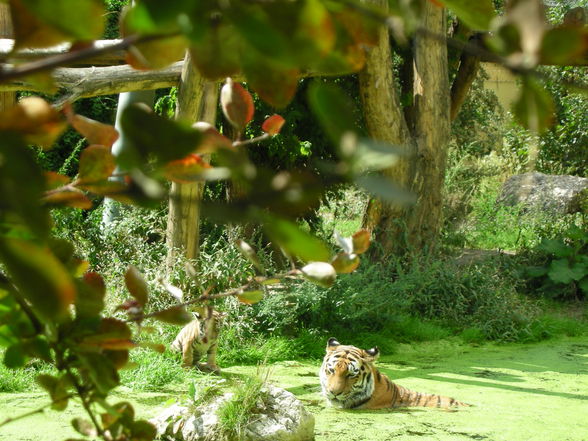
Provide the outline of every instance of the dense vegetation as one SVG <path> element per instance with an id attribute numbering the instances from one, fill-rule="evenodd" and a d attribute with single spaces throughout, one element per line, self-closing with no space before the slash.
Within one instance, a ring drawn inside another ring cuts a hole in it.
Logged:
<path id="1" fill-rule="evenodd" d="M 240 190 L 225 181 L 206 184 L 204 206 L 219 210 L 202 222 L 200 257 L 194 262 L 178 257 L 167 280 L 161 277 L 166 258 L 167 202 L 151 197 L 153 193 L 164 194 L 167 165 L 184 157 L 203 136 L 190 128 L 170 122 L 178 90 L 159 91 L 155 114 L 136 108 L 127 112 L 125 121 L 138 150 L 115 160 L 107 147 L 86 148 L 94 134 L 80 129 L 80 114 L 93 119 L 92 127 L 102 134 L 114 120 L 116 97 L 110 96 L 78 101 L 67 116 L 76 131 L 65 131 L 52 150 L 32 146 L 29 135 L 4 129 L 6 156 L 34 177 L 23 200 L 6 190 L 8 216 L 2 213 L 0 308 L 0 343 L 7 347 L 0 373 L 0 391 L 27 391 L 35 381 L 50 394 L 54 408 L 63 408 L 76 393 L 93 419 L 91 405 L 102 404 L 104 422 L 112 412 L 131 421 L 111 424 L 131 439 L 152 439 L 152 429 L 120 407 L 105 406 L 104 397 L 121 382 L 138 390 L 154 390 L 198 374 L 181 371 L 177 355 L 163 349 L 189 316 L 177 303 L 166 283 L 182 288 L 186 301 L 196 302 L 203 291 L 222 292 L 259 278 L 264 281 L 305 261 L 313 261 L 312 246 L 326 262 L 345 241 L 334 237 L 335 231 L 347 238 L 360 228 L 370 194 L 352 184 L 371 174 L 354 166 L 361 158 L 342 155 L 339 141 L 346 128 L 365 133 L 356 76 L 303 81 L 282 71 L 282 80 L 300 87 L 269 88 L 250 66 L 268 62 L 262 58 L 236 60 L 208 58 L 201 36 L 182 27 L 206 74 L 220 66 L 233 72 L 234 63 L 243 63 L 255 105 L 255 120 L 235 125 L 228 103 L 221 98 L 220 137 L 243 130 L 245 140 L 223 138 L 231 148 L 214 150 L 212 165 L 225 167 L 251 190 L 232 208 L 227 204 Z M 539 76 L 554 99 L 556 123 L 548 128 L 545 114 L 533 133 L 519 125 L 537 117 L 531 110 L 518 108 L 514 119 L 483 86 L 483 70 L 453 126 L 444 188 L 443 224 L 438 247 L 410 249 L 398 256 L 376 241 L 356 271 L 320 278 L 318 284 L 287 276 L 244 297 L 229 295 L 209 302 L 227 313 L 218 351 L 221 366 L 321 357 L 325 339 L 331 335 L 360 346 L 377 345 L 388 354 L 401 342 L 456 339 L 469 343 L 498 342 L 532 342 L 564 335 L 587 334 L 588 258 L 588 212 L 556 217 L 515 207 L 498 207 L 494 202 L 505 177 L 526 169 L 539 147 L 536 168 L 547 173 L 587 174 L 588 99 L 563 85 L 567 82 L 579 83 L 586 78 L 586 67 L 543 67 Z M 296 69 L 312 69 L 316 53 L 329 52 L 329 63 L 354 63 L 351 49 L 371 42 L 373 30 L 367 25 L 363 32 L 327 31 L 317 36 L 334 39 L 327 52 L 315 34 L 300 37 L 310 48 L 297 54 L 294 43 L 283 42 L 291 61 L 276 50 L 267 70 L 296 61 Z M 125 207 L 120 218 L 106 229 L 101 225 L 103 196 L 112 196 L 109 178 L 117 161 L 133 170 L 125 178 L 124 199 L 151 208 Z M 47 190 L 41 170 L 54 172 L 51 190 L 90 192 L 78 203 L 86 208 L 49 209 L 36 200 Z M 169 16 L 146 19 L 150 12 L 162 10 L 154 2 L 140 2 L 139 14 L 126 23 L 138 32 L 174 29 L 167 18 L 185 13 L 178 5 Z M 239 56 L 268 48 L 234 10 L 228 16 L 252 52 L 242 51 Z M 522 90 L 534 105 L 546 97 L 527 71 Z M 270 138 L 267 124 L 277 105 L 286 121 L 280 134 Z M 122 1 L 106 1 L 110 24 L 102 35 L 112 37 Z M 0 160 L 2 189 L 11 190 L 21 178 Z M 378 144 L 365 141 L 367 152 L 376 155 L 367 171 L 382 170 L 379 158 L 389 159 Z M 108 438 L 99 422 L 77 422 L 80 433 Z M 283 176 L 296 176 L 287 191 L 263 192 Z M 258 251 L 254 258 L 234 241 L 242 237 Z M 227 420 L 243 420 L 236 407 L 225 411 Z M 308 2 L 313 12 L 328 14 L 321 2 Z M 144 325 L 132 340 L 128 322 Z M 245 102 L 249 92 L 226 83 Z M 129 356 L 136 369 L 118 372 Z M 38 294 L 46 281 L 49 301 Z M 466 8 L 465 21 L 480 24 Z M 555 10 L 550 18 L 557 24 L 563 11 Z M 250 146 L 247 141 L 257 136 L 266 141 Z M 157 128 L 146 138 L 143 127 L 153 125 Z M 275 241 L 291 255 L 284 260 Z M 85 35 L 82 29 L 73 29 L 75 40 Z M 260 383 L 251 381 L 250 388 L 259 391 Z M 247 175 L 246 165 L 260 173 Z M 190 10 L 190 19 L 197 20 L 197 11 Z M 354 250 L 342 254 L 351 261 Z M 46 113 L 61 118 L 53 108 Z"/>

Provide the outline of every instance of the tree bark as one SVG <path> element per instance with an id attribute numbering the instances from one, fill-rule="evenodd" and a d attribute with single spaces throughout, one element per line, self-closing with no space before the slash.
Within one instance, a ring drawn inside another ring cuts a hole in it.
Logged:
<path id="1" fill-rule="evenodd" d="M 203 188 L 203 183 L 196 183 L 184 184 L 172 183 L 170 189 L 168 222 L 167 227 L 167 245 L 168 251 L 166 263 L 167 275 L 181 256 L 190 259 L 197 258 L 199 250 L 199 232 L 200 204 Z M 218 95 L 218 84 L 204 79 L 198 72 L 187 54 L 185 59 L 178 91 L 178 100 L 176 110 L 176 119 L 192 122 L 204 121 L 214 124 L 216 119 L 216 114 Z"/>
<path id="2" fill-rule="evenodd" d="M 405 189 L 413 192 L 417 199 L 416 204 L 410 207 L 387 203 L 374 199 L 370 200 L 364 217 L 363 226 L 374 232 L 374 238 L 385 254 L 404 254 L 408 251 L 434 245 L 441 226 L 442 212 L 442 192 L 446 159 L 446 147 L 449 135 L 449 92 L 446 44 L 437 38 L 428 38 L 427 34 L 445 35 L 445 11 L 432 2 L 422 0 L 422 27 L 428 31 L 416 36 L 413 43 L 413 99 L 409 127 L 397 92 L 398 88 L 393 76 L 391 57 L 386 30 L 382 30 L 379 46 L 370 52 L 366 66 L 360 74 L 360 88 L 369 136 L 376 139 L 400 146 L 406 153 L 397 164 L 384 171 L 385 175 Z M 374 4 L 382 0 L 369 0 Z"/>
<path id="3" fill-rule="evenodd" d="M 367 56 L 365 68 L 359 73 L 360 94 L 368 133 L 371 138 L 391 144 L 403 150 L 405 155 L 398 163 L 383 173 L 406 190 L 410 188 L 412 172 L 411 158 L 414 151 L 414 147 L 404 115 L 393 70 L 389 33 L 387 27 L 382 27 L 379 32 L 379 41 L 377 46 L 371 49 Z M 390 249 L 393 245 L 390 241 L 399 235 L 402 227 L 393 221 L 405 217 L 406 207 L 402 205 L 384 204 L 380 199 L 370 198 L 364 217 L 363 226 L 373 232 L 376 240 L 385 249 Z M 387 3 L 383 0 L 368 0 L 366 3 L 382 6 Z"/>
<path id="4" fill-rule="evenodd" d="M 422 249 L 434 247 L 442 225 L 442 205 L 448 141 L 450 133 L 450 107 L 448 73 L 447 48 L 446 43 L 437 38 L 430 38 L 425 34 L 418 34 L 415 39 L 414 75 L 415 139 L 417 147 L 416 168 L 413 178 L 412 189 L 418 199 L 410 213 L 410 217 L 407 221 L 411 249 Z M 444 9 L 429 1 L 422 1 L 422 27 L 434 35 L 445 35 L 446 18 Z"/>
<path id="5" fill-rule="evenodd" d="M 12 36 L 13 31 L 10 12 L 10 8 L 9 4 L 0 3 L 0 37 L 4 38 Z M 16 104 L 16 92 L 0 92 L 0 111 L 8 109 Z"/>

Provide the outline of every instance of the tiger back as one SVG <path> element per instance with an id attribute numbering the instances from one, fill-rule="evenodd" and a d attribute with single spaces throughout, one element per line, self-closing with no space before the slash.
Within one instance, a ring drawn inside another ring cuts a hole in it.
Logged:
<path id="1" fill-rule="evenodd" d="M 367 350 L 363 350 L 354 346 L 342 345 L 332 337 L 328 342 L 325 356 L 319 374 L 323 394 L 329 403 L 335 407 L 351 409 L 377 409 L 414 406 L 444 408 L 469 405 L 445 396 L 416 392 L 395 384 L 386 376 L 378 371 L 373 363 L 379 357 L 379 351 L 377 347 Z"/>
<path id="2" fill-rule="evenodd" d="M 196 318 L 182 328 L 170 346 L 171 350 L 182 352 L 182 366 L 187 368 L 194 367 L 194 366 L 203 371 L 220 372 L 220 368 L 216 365 L 217 342 L 219 333 L 220 323 L 223 315 L 217 311 L 208 312 L 205 308 L 203 311 L 195 313 Z M 206 354 L 207 362 L 203 364 L 198 361 Z"/>

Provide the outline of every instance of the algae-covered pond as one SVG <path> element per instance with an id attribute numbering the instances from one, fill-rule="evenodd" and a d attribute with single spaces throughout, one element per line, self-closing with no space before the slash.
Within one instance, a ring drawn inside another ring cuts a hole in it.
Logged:
<path id="1" fill-rule="evenodd" d="M 383 355 L 379 363 L 380 369 L 399 384 L 419 391 L 447 395 L 474 405 L 457 411 L 414 408 L 399 410 L 371 411 L 343 411 L 326 407 L 321 397 L 317 374 L 319 362 L 295 361 L 279 363 L 270 369 L 272 382 L 296 394 L 316 416 L 316 441 L 453 440 L 507 440 L 588 441 L 588 338 L 575 338 L 530 345 L 485 345 L 476 347 L 445 341 L 398 346 L 396 353 L 390 356 Z M 71 406 L 64 412 L 46 411 L 11 423 L 0 428 L 0 440 L 25 441 L 57 441 L 76 436 L 69 423 L 72 418 L 83 413 L 75 406 Z M 169 399 L 182 395 L 183 385 L 175 385 L 172 389 L 163 390 L 159 393 L 141 393 L 121 389 L 116 397 L 134 402 L 139 415 L 150 417 L 157 413 Z M 39 393 L 0 394 L 0 421 L 37 409 L 45 403 L 46 395 Z M 256 366 L 234 366 L 225 369 L 225 373 L 235 375 L 254 374 Z"/>

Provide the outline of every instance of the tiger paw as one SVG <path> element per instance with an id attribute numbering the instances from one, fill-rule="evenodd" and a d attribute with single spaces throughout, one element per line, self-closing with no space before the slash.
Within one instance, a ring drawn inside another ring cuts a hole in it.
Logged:
<path id="1" fill-rule="evenodd" d="M 220 374 L 221 370 L 220 369 L 217 365 L 210 365 L 207 363 L 198 363 L 198 368 L 200 371 L 213 373 L 216 374 Z"/>

